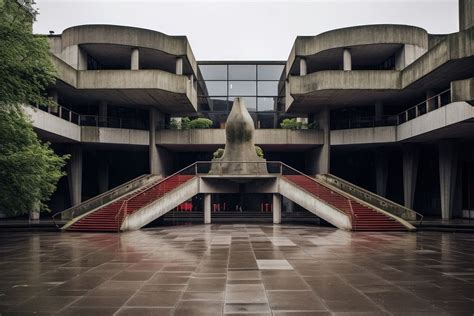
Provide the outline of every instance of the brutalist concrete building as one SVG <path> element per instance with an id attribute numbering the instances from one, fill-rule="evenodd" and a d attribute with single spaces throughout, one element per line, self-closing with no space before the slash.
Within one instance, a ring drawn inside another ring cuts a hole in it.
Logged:
<path id="1" fill-rule="evenodd" d="M 145 174 L 151 174 L 164 178 L 197 161 L 210 161 L 216 150 L 225 145 L 225 123 L 236 96 L 243 99 L 255 125 L 255 143 L 262 148 L 267 161 L 280 161 L 310 176 L 330 174 L 349 182 L 360 192 L 372 192 L 425 216 L 445 219 L 474 216 L 474 29 L 473 2 L 461 0 L 459 13 L 460 31 L 452 34 L 430 34 L 420 27 L 404 25 L 365 25 L 333 30 L 318 35 L 296 37 L 287 61 L 197 61 L 186 37 L 166 35 L 157 31 L 116 25 L 81 25 L 68 28 L 58 35 L 48 35 L 52 58 L 58 74 L 56 83 L 48 88 L 49 95 L 60 105 L 56 108 L 27 108 L 41 139 L 50 141 L 56 152 L 71 154 L 67 176 L 61 180 L 50 204 L 53 211 L 63 211 Z M 213 211 L 262 212 L 275 201 L 264 194 L 234 193 L 212 194 Z M 210 128 L 184 128 L 185 119 L 206 118 L 212 121 Z M 303 207 L 283 198 L 282 214 L 296 214 Z M 184 208 L 201 209 L 204 198 L 197 196 L 186 202 Z"/>

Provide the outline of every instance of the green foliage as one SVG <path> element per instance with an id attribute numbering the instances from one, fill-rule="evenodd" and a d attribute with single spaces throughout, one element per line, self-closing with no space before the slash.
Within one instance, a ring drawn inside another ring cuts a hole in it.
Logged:
<path id="1" fill-rule="evenodd" d="M 303 123 L 301 122 L 297 122 L 296 118 L 287 119 L 289 118 L 285 119 L 284 119 L 280 125 L 282 129 L 288 129 L 295 130 L 300 129 L 303 127 Z"/>
<path id="2" fill-rule="evenodd" d="M 49 55 L 49 47 L 46 38 L 32 35 L 32 24 L 36 12 L 31 6 L 34 1 L 25 0 L 23 6 L 14 0 L 0 0 L 0 212 L 9 215 L 17 215 L 28 212 L 38 206 L 43 210 L 48 208 L 44 203 L 56 189 L 57 180 L 64 175 L 62 168 L 65 164 L 67 156 L 58 157 L 47 143 L 42 143 L 34 132 L 32 124 L 21 109 L 21 104 L 31 104 L 51 106 L 55 103 L 46 97 L 45 89 L 55 81 L 55 71 Z"/>
<path id="3" fill-rule="evenodd" d="M 203 118 L 198 118 L 191 120 L 191 119 L 187 117 L 183 117 L 180 121 L 174 118 L 170 121 L 170 129 L 179 129 L 183 130 L 194 129 L 206 129 L 212 127 L 213 123 L 213 121 L 209 119 Z"/>
<path id="4" fill-rule="evenodd" d="M 213 124 L 212 120 L 205 118 L 197 118 L 189 122 L 189 129 L 206 129 L 210 128 Z"/>
<path id="5" fill-rule="evenodd" d="M 47 86 L 55 81 L 55 71 L 49 53 L 49 46 L 45 37 L 36 36 L 32 34 L 31 29 L 32 22 L 34 18 L 34 14 L 32 14 L 15 0 L 0 0 L 0 107 L 16 106 L 23 103 L 28 104 L 51 105 L 52 101 L 46 97 L 45 90 Z M 26 6 L 31 8 L 31 2 L 27 1 Z"/>
<path id="6" fill-rule="evenodd" d="M 255 146 L 256 153 L 259 158 L 264 158 L 264 153 L 261 147 L 257 146 Z"/>
<path id="7" fill-rule="evenodd" d="M 31 123 L 22 111 L 15 107 L 0 107 L 0 211 L 11 216 L 28 213 L 38 202 L 42 210 L 47 210 L 45 203 L 55 190 L 57 182 L 65 173 L 61 170 L 65 164 L 68 156 L 58 157 L 48 145 L 39 141 Z"/>

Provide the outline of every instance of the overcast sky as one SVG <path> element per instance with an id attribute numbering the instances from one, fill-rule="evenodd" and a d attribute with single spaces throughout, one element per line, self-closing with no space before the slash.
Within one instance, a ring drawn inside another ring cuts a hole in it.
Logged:
<path id="1" fill-rule="evenodd" d="M 199 1 L 195 0 L 181 1 L 172 1 L 150 0 L 146 1 L 78 0 L 36 0 L 40 14 L 34 26 L 35 33 L 47 33 L 53 29 L 57 35 L 67 27 L 84 24 L 113 24 L 135 26 L 159 31 L 171 35 L 187 35 L 197 60 L 286 60 L 297 35 L 315 35 L 331 29 L 364 24 L 406 24 L 419 26 L 431 33 L 450 33 L 458 31 L 458 0 L 299 0 L 277 1 L 265 0 L 243 1 Z"/>

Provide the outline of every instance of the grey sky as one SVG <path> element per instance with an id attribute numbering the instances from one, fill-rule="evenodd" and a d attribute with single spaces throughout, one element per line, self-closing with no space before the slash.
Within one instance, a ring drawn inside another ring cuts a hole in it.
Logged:
<path id="1" fill-rule="evenodd" d="M 141 27 L 159 31 L 171 35 L 187 35 L 197 60 L 286 60 L 297 35 L 315 35 L 328 30 L 355 25 L 388 23 L 416 25 L 425 29 L 431 33 L 450 33 L 458 31 L 458 0 L 326 0 L 274 1 L 268 0 L 246 1 L 199 1 L 195 0 L 183 1 L 121 1 L 101 0 L 97 1 L 77 0 L 36 0 L 40 14 L 34 28 L 35 33 L 46 33 L 50 30 L 60 33 L 69 26 L 84 24 L 114 24 Z"/>

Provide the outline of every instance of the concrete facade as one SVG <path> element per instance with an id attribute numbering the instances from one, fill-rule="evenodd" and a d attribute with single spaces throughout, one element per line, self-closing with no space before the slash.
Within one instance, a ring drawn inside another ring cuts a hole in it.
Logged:
<path id="1" fill-rule="evenodd" d="M 279 160 L 310 175 L 332 173 L 357 185 L 434 217 L 450 218 L 460 216 L 461 211 L 474 208 L 470 191 L 474 184 L 468 176 L 474 168 L 473 158 L 461 149 L 474 145 L 474 75 L 473 6 L 471 1 L 459 0 L 460 31 L 452 34 L 431 34 L 419 27 L 403 25 L 366 25 L 333 30 L 318 35 L 297 37 L 286 61 L 272 62 L 265 61 L 197 62 L 186 36 L 171 36 L 151 30 L 114 25 L 86 25 L 67 28 L 62 34 L 49 36 L 51 59 L 57 70 L 57 81 L 46 91 L 60 106 L 56 109 L 40 109 L 25 107 L 40 138 L 53 144 L 56 151 L 71 154 L 67 179 L 52 202 L 59 211 L 145 173 L 165 177 L 198 160 L 210 160 L 214 151 L 225 144 L 225 121 L 235 97 L 242 95 L 255 125 L 254 142 L 263 149 L 267 161 Z M 271 196 L 276 223 L 281 221 L 282 215 L 295 209 L 294 196 L 281 198 L 275 185 L 262 182 Z M 187 117 L 213 119 L 211 128 L 190 129 L 173 126 L 173 122 L 184 123 Z M 210 223 L 210 194 L 216 191 L 215 184 L 203 183 L 205 220 Z M 294 119 L 298 126 L 280 129 L 283 119 Z M 236 194 L 241 191 L 238 185 L 228 188 L 228 194 Z M 239 82 L 243 82 L 240 92 L 231 92 Z M 260 95 L 269 86 L 272 90 L 269 95 Z M 343 218 L 339 218 L 340 225 L 346 225 Z"/>

